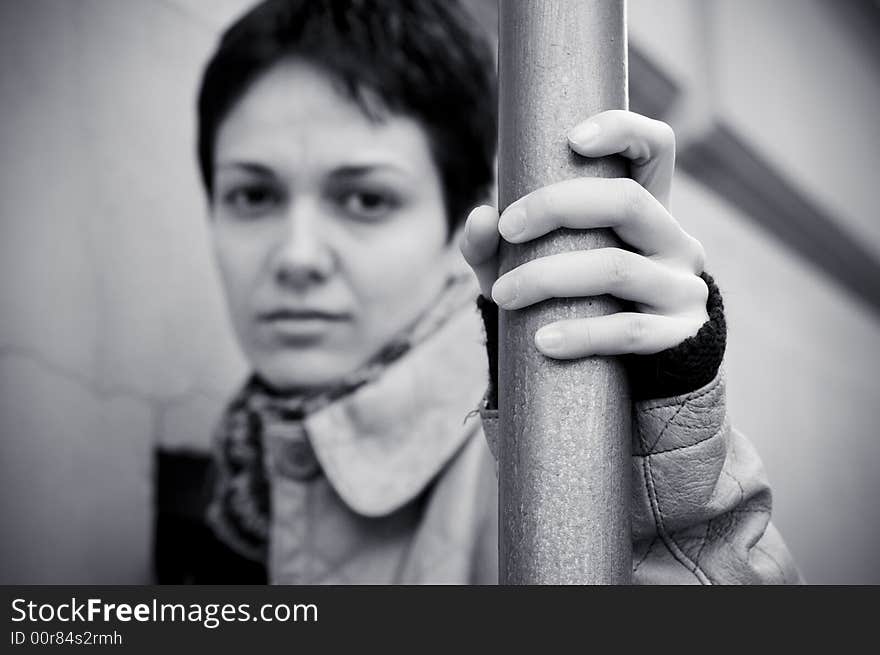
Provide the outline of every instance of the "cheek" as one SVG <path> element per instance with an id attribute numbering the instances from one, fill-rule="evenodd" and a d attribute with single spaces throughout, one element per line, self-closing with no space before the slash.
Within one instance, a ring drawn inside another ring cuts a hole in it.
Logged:
<path id="1" fill-rule="evenodd" d="M 231 238 L 221 229 L 216 229 L 214 236 L 214 253 L 229 308 L 235 322 L 241 327 L 246 323 L 250 300 L 258 282 L 261 260 L 259 252 L 243 240 Z"/>
<path id="2" fill-rule="evenodd" d="M 372 247 L 365 248 L 358 259 L 357 267 L 350 268 L 352 285 L 363 306 L 365 313 L 387 323 L 393 323 L 396 317 L 405 320 L 432 301 L 443 281 L 445 258 L 447 250 L 445 220 L 441 217 L 436 219 L 442 229 L 437 229 L 436 225 L 422 221 L 394 231 L 390 229 L 385 238 L 371 239 Z"/>

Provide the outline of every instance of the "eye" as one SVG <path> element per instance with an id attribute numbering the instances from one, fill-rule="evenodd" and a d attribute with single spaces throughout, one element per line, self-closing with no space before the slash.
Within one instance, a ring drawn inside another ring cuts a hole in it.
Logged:
<path id="1" fill-rule="evenodd" d="M 225 192 L 222 197 L 224 206 L 237 216 L 246 217 L 254 217 L 266 214 L 275 209 L 282 201 L 281 193 L 271 186 L 264 184 L 248 184 L 234 187 Z"/>
<path id="2" fill-rule="evenodd" d="M 356 218 L 371 220 L 382 218 L 398 206 L 398 201 L 393 195 L 384 191 L 360 189 L 348 191 L 341 194 L 339 201 L 344 210 L 350 215 Z"/>

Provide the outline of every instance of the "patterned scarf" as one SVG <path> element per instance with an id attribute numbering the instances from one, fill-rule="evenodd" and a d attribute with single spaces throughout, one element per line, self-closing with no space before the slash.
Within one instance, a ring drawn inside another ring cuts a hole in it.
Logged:
<path id="1" fill-rule="evenodd" d="M 207 512 L 208 523 L 221 541 L 246 558 L 260 562 L 267 562 L 271 515 L 269 475 L 267 471 L 264 434 L 269 426 L 281 424 L 289 438 L 308 442 L 304 421 L 307 416 L 348 395 L 379 377 L 387 367 L 437 331 L 458 309 L 475 300 L 473 277 L 469 271 L 457 271 L 449 275 L 438 299 L 411 326 L 396 337 L 369 362 L 328 389 L 312 394 L 283 394 L 273 390 L 254 373 L 227 406 L 214 435 L 214 457 L 217 471 L 212 499 Z"/>

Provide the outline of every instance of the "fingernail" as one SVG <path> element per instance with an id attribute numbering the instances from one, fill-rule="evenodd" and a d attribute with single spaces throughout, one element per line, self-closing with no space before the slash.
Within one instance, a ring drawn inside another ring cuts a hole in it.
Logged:
<path id="1" fill-rule="evenodd" d="M 536 333 L 535 340 L 539 348 L 546 351 L 554 351 L 559 349 L 563 343 L 563 337 L 562 333 L 559 329 L 551 327 L 541 329 Z"/>
<path id="2" fill-rule="evenodd" d="M 598 136 L 600 129 L 599 125 L 594 122 L 588 122 L 579 125 L 572 129 L 568 136 L 570 142 L 580 145 L 586 145 Z"/>
<path id="3" fill-rule="evenodd" d="M 505 239 L 511 239 L 516 237 L 524 231 L 525 227 L 525 213 L 523 209 L 519 207 L 515 207 L 504 213 L 499 222 L 499 231 Z"/>
<path id="4" fill-rule="evenodd" d="M 492 298 L 497 305 L 504 307 L 513 303 L 516 299 L 518 292 L 516 280 L 507 277 L 503 277 L 496 281 L 492 289 Z"/>

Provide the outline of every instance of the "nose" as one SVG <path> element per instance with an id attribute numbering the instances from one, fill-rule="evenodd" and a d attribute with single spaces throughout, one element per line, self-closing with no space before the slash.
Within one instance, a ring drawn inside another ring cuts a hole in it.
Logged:
<path id="1" fill-rule="evenodd" d="M 291 203 L 284 222 L 284 232 L 276 250 L 273 263 L 274 275 L 277 282 L 282 285 L 297 290 L 303 290 L 312 285 L 319 284 L 331 276 L 336 267 L 337 262 L 332 246 L 329 241 L 329 232 L 321 214 L 318 204 L 307 198 L 303 198 Z"/>

